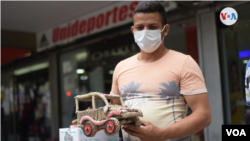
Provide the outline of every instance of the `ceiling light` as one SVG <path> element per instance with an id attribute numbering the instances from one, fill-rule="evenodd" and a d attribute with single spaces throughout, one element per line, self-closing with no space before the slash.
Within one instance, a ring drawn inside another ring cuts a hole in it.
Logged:
<path id="1" fill-rule="evenodd" d="M 248 62 L 248 60 L 243 60 L 243 64 L 247 64 Z"/>
<path id="2" fill-rule="evenodd" d="M 109 74 L 113 74 L 113 72 L 115 71 L 111 70 L 110 69 Z"/>
<path id="3" fill-rule="evenodd" d="M 88 53 L 85 51 L 83 52 L 78 53 L 76 54 L 76 58 L 79 62 L 81 59 L 81 61 L 86 59 L 88 57 Z"/>
<path id="4" fill-rule="evenodd" d="M 49 64 L 48 62 L 42 62 L 44 63 L 40 63 L 26 67 L 15 70 L 14 71 L 14 75 L 16 75 L 16 76 L 28 73 L 39 70 L 43 69 L 48 68 Z"/>
<path id="5" fill-rule="evenodd" d="M 78 74 L 82 74 L 86 71 L 83 69 L 77 69 L 76 72 Z"/>

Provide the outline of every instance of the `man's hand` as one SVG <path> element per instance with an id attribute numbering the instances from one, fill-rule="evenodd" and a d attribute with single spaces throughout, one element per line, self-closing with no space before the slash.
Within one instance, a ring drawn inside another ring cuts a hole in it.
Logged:
<path id="1" fill-rule="evenodd" d="M 162 129 L 157 127 L 153 124 L 150 122 L 141 120 L 141 125 L 144 127 L 140 127 L 132 125 L 124 125 L 123 129 L 128 133 L 133 136 L 139 137 L 142 141 L 160 141 L 162 137 L 161 134 L 162 136 Z"/>

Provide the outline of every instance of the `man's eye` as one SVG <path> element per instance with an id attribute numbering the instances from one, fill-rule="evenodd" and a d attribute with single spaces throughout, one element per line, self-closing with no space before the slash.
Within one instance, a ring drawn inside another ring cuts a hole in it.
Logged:
<path id="1" fill-rule="evenodd" d="M 138 30 L 142 30 L 144 28 L 140 27 L 137 27 Z"/>

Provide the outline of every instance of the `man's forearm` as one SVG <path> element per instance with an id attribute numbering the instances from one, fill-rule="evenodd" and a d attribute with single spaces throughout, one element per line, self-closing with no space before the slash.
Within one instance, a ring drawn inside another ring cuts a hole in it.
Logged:
<path id="1" fill-rule="evenodd" d="M 164 140 L 168 139 L 181 138 L 189 136 L 196 133 L 210 124 L 211 116 L 210 118 L 210 113 L 209 113 L 205 111 L 196 111 L 194 112 L 185 118 L 165 128 L 162 128 L 161 131 L 161 135 L 163 135 L 161 139 Z"/>

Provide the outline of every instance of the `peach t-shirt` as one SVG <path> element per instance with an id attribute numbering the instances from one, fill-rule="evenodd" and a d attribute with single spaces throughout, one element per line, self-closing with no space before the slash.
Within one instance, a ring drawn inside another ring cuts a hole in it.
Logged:
<path id="1" fill-rule="evenodd" d="M 187 110 L 188 106 L 183 96 L 184 95 L 191 95 L 203 93 L 206 93 L 207 91 L 203 75 L 197 63 L 193 59 L 192 57 L 173 50 L 168 49 L 164 56 L 157 60 L 151 63 L 143 63 L 138 60 L 138 54 L 137 54 L 118 63 L 114 71 L 113 78 L 112 88 L 111 93 L 122 95 L 121 96 L 124 102 L 128 107 L 140 109 L 143 113 L 143 117 L 140 117 L 141 120 L 149 121 L 158 127 L 162 128 L 170 125 L 184 118 L 187 114 Z M 125 140 L 135 141 L 140 139 L 129 135 L 123 130 L 123 135 Z M 178 140 L 189 140 L 189 137 Z"/>

